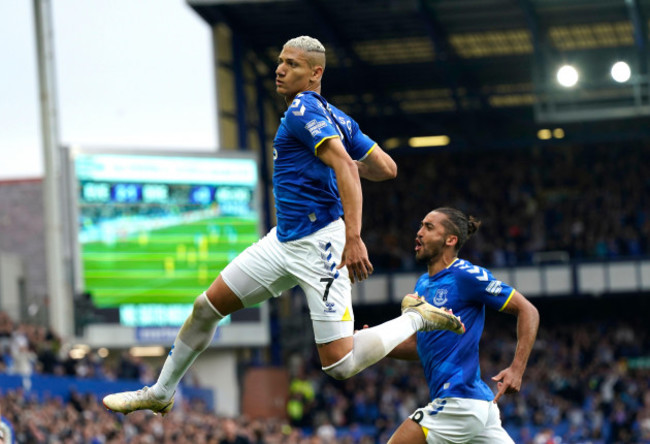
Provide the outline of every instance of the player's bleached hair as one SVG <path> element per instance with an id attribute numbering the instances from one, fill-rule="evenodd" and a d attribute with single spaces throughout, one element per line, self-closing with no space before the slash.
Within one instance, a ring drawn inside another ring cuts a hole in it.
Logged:
<path id="1" fill-rule="evenodd" d="M 326 50 L 322 43 L 317 39 L 312 37 L 303 35 L 303 36 L 296 37 L 289 40 L 283 45 L 283 49 L 288 47 L 302 50 L 306 52 L 313 52 L 322 54 L 323 64 L 323 69 L 325 66 L 325 54 Z"/>
<path id="2" fill-rule="evenodd" d="M 472 216 L 467 216 L 459 210 L 448 207 L 442 207 L 434 210 L 436 212 L 442 213 L 446 215 L 447 219 L 441 222 L 445 228 L 447 233 L 457 236 L 458 240 L 455 246 L 455 250 L 457 253 L 465 243 L 478 229 L 481 224 L 481 222 Z"/>

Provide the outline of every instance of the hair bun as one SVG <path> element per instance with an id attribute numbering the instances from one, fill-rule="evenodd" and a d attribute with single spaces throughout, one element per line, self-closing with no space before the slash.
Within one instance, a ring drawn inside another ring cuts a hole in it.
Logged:
<path id="1" fill-rule="evenodd" d="M 474 234 L 478 229 L 482 222 L 478 220 L 472 216 L 468 216 L 468 236 L 470 236 Z"/>

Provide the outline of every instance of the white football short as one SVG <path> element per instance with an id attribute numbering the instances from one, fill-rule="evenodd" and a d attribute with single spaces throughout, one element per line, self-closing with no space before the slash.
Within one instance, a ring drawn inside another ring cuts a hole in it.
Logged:
<path id="1" fill-rule="evenodd" d="M 514 444 L 514 442 L 502 426 L 498 406 L 494 402 L 481 400 L 461 398 L 438 398 L 425 407 L 418 409 L 409 417 L 421 426 L 426 438 L 427 444 L 471 443 L 476 444 Z"/>
<path id="2" fill-rule="evenodd" d="M 342 219 L 338 219 L 318 231 L 300 239 L 284 242 L 278 241 L 275 227 L 264 237 L 246 249 L 231 262 L 220 274 L 225 282 L 240 299 L 246 308 L 273 297 L 278 297 L 284 291 L 299 285 L 306 295 L 314 330 L 316 343 L 325 343 L 345 337 L 352 336 L 354 328 L 354 318 L 351 300 L 351 285 L 346 267 L 337 270 L 345 242 L 345 225 Z"/>

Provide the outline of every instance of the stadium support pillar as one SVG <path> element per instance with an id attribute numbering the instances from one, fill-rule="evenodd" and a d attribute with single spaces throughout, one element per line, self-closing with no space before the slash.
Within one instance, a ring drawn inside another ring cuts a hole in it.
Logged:
<path id="1" fill-rule="evenodd" d="M 215 414 L 231 417 L 239 416 L 241 413 L 240 401 L 241 397 L 240 390 L 240 384 L 237 372 L 237 363 L 238 361 L 236 352 L 232 350 L 216 350 L 208 349 L 199 356 L 193 365 L 191 371 L 193 376 L 197 378 L 202 387 L 210 388 L 213 392 L 214 398 Z"/>
<path id="2" fill-rule="evenodd" d="M 213 50 L 215 69 L 215 80 L 216 102 L 218 132 L 219 136 L 218 145 L 219 149 L 235 150 L 239 148 L 240 140 L 238 126 L 237 103 L 237 96 L 235 90 L 235 75 L 233 71 L 234 61 L 232 38 L 232 34 L 229 27 L 224 24 L 217 24 L 212 28 Z"/>
<path id="3" fill-rule="evenodd" d="M 243 50 L 241 41 L 238 35 L 232 35 L 233 70 L 236 99 L 236 114 L 238 133 L 238 142 L 240 150 L 248 150 L 248 146 L 247 133 L 248 131 L 245 88 L 245 82 L 243 68 Z"/>
<path id="4" fill-rule="evenodd" d="M 270 172 L 273 168 L 269 166 L 269 158 L 268 151 L 273 151 L 266 149 L 267 143 L 266 122 L 264 100 L 264 91 L 263 80 L 258 74 L 255 79 L 256 83 L 257 99 L 258 129 L 257 127 L 260 149 L 260 168 L 262 184 L 262 193 L 264 213 L 264 230 L 267 231 L 272 228 L 270 209 L 272 205 L 271 198 L 271 192 L 268 186 L 272 181 Z"/>
<path id="5" fill-rule="evenodd" d="M 33 0 L 35 24 L 41 116 L 41 128 L 44 157 L 44 203 L 47 275 L 47 283 L 49 307 L 49 322 L 52 329 L 63 337 L 70 337 L 73 333 L 72 293 L 70 282 L 70 275 L 66 270 L 66 261 L 64 253 L 64 233 L 62 226 L 61 160 L 59 149 L 55 75 L 53 35 L 51 8 L 51 0 Z"/>
<path id="6" fill-rule="evenodd" d="M 23 310 L 22 303 L 25 299 L 24 289 L 25 277 L 25 269 L 23 259 L 18 255 L 0 252 L 0 309 L 6 312 L 12 319 L 17 320 L 22 319 Z"/>

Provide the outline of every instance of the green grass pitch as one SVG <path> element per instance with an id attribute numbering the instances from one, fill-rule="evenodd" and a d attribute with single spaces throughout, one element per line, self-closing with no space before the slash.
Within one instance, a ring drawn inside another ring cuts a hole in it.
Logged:
<path id="1" fill-rule="evenodd" d="M 259 239 L 258 222 L 255 218 L 220 217 L 154 230 L 141 232 L 109 242 L 93 242 L 82 245 L 82 259 L 85 288 L 92 296 L 94 304 L 99 307 L 115 307 L 125 303 L 192 303 L 198 294 L 205 290 L 224 267 L 244 249 Z"/>

